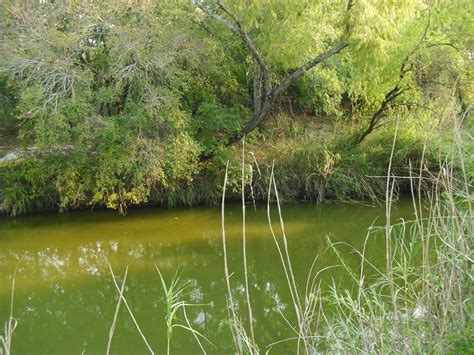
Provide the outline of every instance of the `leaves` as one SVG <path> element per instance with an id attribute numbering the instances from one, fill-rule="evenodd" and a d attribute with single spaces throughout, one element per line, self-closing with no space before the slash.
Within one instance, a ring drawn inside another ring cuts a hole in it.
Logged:
<path id="1" fill-rule="evenodd" d="M 20 179 L 30 201 L 44 199 L 62 209 L 84 205 L 100 205 L 125 211 L 127 205 L 156 201 L 173 203 L 195 201 L 196 185 L 209 195 L 219 188 L 222 165 L 234 152 L 226 145 L 250 118 L 255 110 L 253 99 L 255 66 L 247 48 L 231 32 L 212 20 L 187 0 L 86 2 L 72 0 L 52 3 L 0 4 L 0 101 L 3 105 L 0 125 L 14 132 L 24 146 L 35 152 L 26 166 L 32 171 L 30 179 Z M 465 111 L 474 96 L 472 61 L 466 55 L 472 52 L 473 11 L 468 0 L 426 2 L 421 0 L 355 1 L 350 7 L 346 0 L 255 0 L 222 1 L 241 21 L 241 25 L 258 49 L 270 71 L 269 85 L 274 86 L 307 61 L 346 40 L 350 46 L 293 81 L 268 114 L 303 113 L 343 124 L 350 135 L 365 128 L 377 112 L 377 128 L 397 114 L 413 130 L 432 119 L 434 111 L 445 112 L 447 99 L 455 95 L 460 110 Z M 249 142 L 270 139 L 268 133 L 283 129 L 269 119 L 260 132 L 253 131 L 247 138 Z M 393 91 L 397 96 L 385 105 L 387 95 Z M 212 154 L 213 162 L 199 161 Z"/>

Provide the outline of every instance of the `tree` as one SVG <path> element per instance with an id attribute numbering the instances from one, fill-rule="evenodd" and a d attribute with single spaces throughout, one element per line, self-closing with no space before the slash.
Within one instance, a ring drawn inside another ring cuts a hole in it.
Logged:
<path id="1" fill-rule="evenodd" d="M 394 107 L 396 101 L 398 97 L 408 90 L 405 80 L 408 75 L 413 69 L 413 65 L 411 62 L 412 57 L 416 55 L 419 50 L 425 45 L 426 38 L 430 22 L 430 16 L 431 12 L 429 12 L 427 22 L 419 40 L 404 58 L 400 67 L 399 76 L 398 80 L 392 89 L 386 93 L 380 105 L 370 118 L 368 124 L 356 138 L 355 143 L 359 144 L 371 133 L 380 126 L 380 121 L 383 119 L 385 112 Z"/>
<path id="2" fill-rule="evenodd" d="M 351 99 L 353 111 L 352 118 L 357 124 L 353 145 L 359 144 L 373 132 L 391 122 L 391 118 L 397 115 L 403 118 L 413 117 L 433 117 L 433 112 L 447 106 L 444 101 L 454 88 L 464 99 L 468 99 L 470 90 L 467 86 L 470 69 L 465 53 L 473 36 L 466 35 L 472 32 L 472 20 L 466 10 L 471 8 L 465 0 L 455 2 L 443 1 L 434 3 L 422 1 L 406 2 L 402 0 L 384 3 L 370 1 L 356 2 L 351 14 L 353 23 L 351 37 L 354 50 L 344 63 L 346 65 L 347 81 L 346 89 Z M 394 20 L 388 22 L 388 17 Z"/>
<path id="3" fill-rule="evenodd" d="M 83 203 L 102 204 L 125 211 L 127 204 L 147 201 L 152 189 L 173 184 L 181 180 L 192 180 L 201 149 L 192 136 L 190 115 L 181 108 L 181 88 L 186 80 L 183 61 L 191 68 L 199 50 L 184 28 L 169 20 L 183 10 L 172 3 L 151 4 L 146 0 L 130 5 L 128 1 L 81 3 L 70 1 L 58 3 L 33 3 L 22 6 L 5 6 L 9 15 L 2 23 L 4 28 L 0 68 L 19 89 L 17 111 L 21 126 L 20 135 L 25 146 L 35 146 L 34 151 L 42 154 L 37 166 L 41 166 L 45 177 L 57 168 L 52 179 L 60 197 L 60 207 L 75 206 Z"/>
<path id="4" fill-rule="evenodd" d="M 0 98 L 7 116 L 6 123 L 25 148 L 22 158 L 32 152 L 31 159 L 10 165 L 0 181 L 0 200 L 3 188 L 12 190 L 10 201 L 20 200 L 16 194 L 31 188 L 27 199 L 52 201 L 61 208 L 96 204 L 124 210 L 128 204 L 138 204 L 149 201 L 172 204 L 196 202 L 196 190 L 203 186 L 202 202 L 219 189 L 221 165 L 235 150 L 230 145 L 248 134 L 256 152 L 260 147 L 253 138 L 278 139 L 266 134 L 274 107 L 306 114 L 286 120 L 313 139 L 314 122 L 320 117 L 338 124 L 336 147 L 353 147 L 381 127 L 388 127 L 394 115 L 400 116 L 406 130 L 408 125 L 415 131 L 419 122 L 432 120 L 431 110 L 442 109 L 454 90 L 465 112 L 474 93 L 472 85 L 472 60 L 467 59 L 466 52 L 472 53 L 472 9 L 469 0 L 438 0 L 432 7 L 430 25 L 426 26 L 428 3 L 424 0 L 237 0 L 225 2 L 210 0 L 189 0 L 45 1 L 5 1 L 0 2 Z M 300 142 L 293 132 L 284 131 L 284 138 Z M 202 163 L 212 157 L 214 162 Z"/>
<path id="5" fill-rule="evenodd" d="M 200 0 L 195 0 L 194 4 L 205 13 L 215 20 L 223 24 L 236 36 L 240 39 L 247 49 L 251 56 L 255 67 L 253 77 L 253 113 L 251 117 L 244 125 L 242 129 L 235 134 L 229 139 L 228 144 L 232 144 L 261 125 L 269 116 L 272 107 L 276 99 L 296 80 L 302 76 L 309 70 L 334 55 L 338 53 L 348 46 L 347 42 L 341 41 L 328 50 L 306 62 L 277 84 L 273 84 L 270 79 L 271 75 L 270 71 L 262 55 L 248 34 L 243 27 L 240 19 L 229 9 L 219 1 L 215 1 L 216 11 L 204 2 Z"/>

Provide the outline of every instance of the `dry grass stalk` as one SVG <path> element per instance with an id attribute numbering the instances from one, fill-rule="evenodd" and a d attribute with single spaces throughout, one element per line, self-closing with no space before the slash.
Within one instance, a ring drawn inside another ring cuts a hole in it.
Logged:
<path id="1" fill-rule="evenodd" d="M 0 354 L 10 355 L 11 351 L 11 347 L 13 335 L 18 323 L 16 319 L 13 317 L 14 301 L 14 297 L 16 277 L 18 269 L 23 257 L 21 257 L 16 264 L 12 278 L 11 294 L 10 307 L 10 311 L 8 320 L 4 323 L 4 334 L 0 336 L 0 342 L 2 346 L 0 349 Z"/>
<path id="2" fill-rule="evenodd" d="M 239 329 L 237 326 L 240 322 L 239 322 L 236 314 L 234 301 L 230 283 L 230 277 L 228 265 L 227 250 L 226 242 L 225 225 L 225 202 L 226 190 L 228 179 L 229 161 L 227 161 L 226 166 L 223 187 L 221 207 L 221 232 L 223 247 L 224 267 L 225 277 L 227 289 L 227 298 L 228 306 L 230 309 L 230 314 L 233 325 L 231 328 L 234 332 L 234 342 L 240 355 L 243 354 L 242 339 L 240 331 L 235 331 Z"/>
<path id="3" fill-rule="evenodd" d="M 247 254 L 246 247 L 246 216 L 245 193 L 245 138 L 242 141 L 242 151 L 241 174 L 241 187 L 242 209 L 242 239 L 243 257 L 244 273 L 245 289 L 247 304 L 249 321 L 250 335 L 251 341 L 255 346 L 255 338 L 253 326 L 253 318 L 250 295 L 248 276 Z"/>
<path id="4" fill-rule="evenodd" d="M 109 337 L 107 345 L 106 354 L 108 355 L 110 352 L 111 345 L 113 336 L 115 329 L 116 323 L 118 316 L 119 311 L 122 300 L 124 290 L 126 282 L 126 280 L 128 272 L 128 265 L 125 270 L 121 287 L 119 293 L 119 295 L 116 307 L 112 324 L 109 333 Z M 111 269 L 110 265 L 109 263 L 109 268 Z"/>
<path id="5" fill-rule="evenodd" d="M 125 297 L 121 291 L 121 289 L 118 284 L 117 281 L 116 277 L 110 264 L 109 263 L 109 268 L 115 287 L 119 293 L 119 296 L 122 300 L 125 305 L 132 320 L 139 333 L 145 344 L 150 353 L 154 355 L 154 352 L 147 340 L 138 323 L 135 317 L 134 316 L 132 311 L 128 304 L 128 303 Z"/>

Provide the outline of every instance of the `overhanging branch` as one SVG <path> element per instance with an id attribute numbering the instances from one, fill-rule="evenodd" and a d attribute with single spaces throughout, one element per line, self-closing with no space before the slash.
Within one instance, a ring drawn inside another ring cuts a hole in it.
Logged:
<path id="1" fill-rule="evenodd" d="M 216 10 L 220 10 L 221 15 L 208 6 L 201 0 L 193 0 L 195 6 L 212 18 L 225 26 L 240 39 L 249 51 L 255 64 L 255 68 L 253 82 L 253 95 L 254 111 L 252 117 L 244 126 L 241 131 L 232 136 L 229 140 L 228 144 L 232 144 L 256 128 L 268 117 L 275 99 L 291 85 L 296 80 L 303 75 L 309 70 L 327 59 L 333 55 L 338 53 L 349 45 L 347 42 L 340 42 L 332 48 L 325 52 L 306 62 L 299 68 L 289 75 L 280 83 L 272 86 L 270 79 L 270 73 L 263 57 L 243 27 L 238 17 L 219 1 L 214 2 L 217 6 Z"/>
<path id="2" fill-rule="evenodd" d="M 346 42 L 341 42 L 329 50 L 307 62 L 302 66 L 291 74 L 280 84 L 273 89 L 274 96 L 278 96 L 282 92 L 288 88 L 291 84 L 293 82 L 300 77 L 305 74 L 305 72 L 327 59 L 333 55 L 339 52 L 350 45 Z"/>

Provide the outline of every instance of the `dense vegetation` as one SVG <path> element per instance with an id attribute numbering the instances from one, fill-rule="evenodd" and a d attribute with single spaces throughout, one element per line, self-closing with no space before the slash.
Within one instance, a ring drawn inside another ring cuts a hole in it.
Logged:
<path id="1" fill-rule="evenodd" d="M 0 210 L 13 215 L 40 208 L 67 209 L 88 206 L 105 206 L 125 213 L 127 206 L 151 203 L 172 205 L 216 202 L 220 195 L 224 163 L 236 156 L 230 170 L 230 186 L 238 186 L 240 141 L 245 135 L 247 160 L 253 164 L 246 174 L 252 181 L 257 198 L 264 196 L 269 167 L 274 160 L 283 199 L 297 198 L 317 200 L 374 198 L 384 194 L 384 180 L 371 177 L 385 175 L 395 123 L 399 124 L 398 147 L 394 160 L 394 173 L 406 174 L 410 163 L 415 165 L 423 153 L 426 164 L 437 166 L 438 151 L 431 142 L 439 141 L 453 114 L 462 116 L 467 125 L 474 89 L 472 80 L 473 8 L 469 0 L 443 1 L 309 0 L 201 1 L 143 0 L 129 1 L 2 1 L 0 7 L 0 32 L 2 49 L 0 56 L 0 136 L 14 152 L 0 161 Z"/>
<path id="2" fill-rule="evenodd" d="M 6 0 L 0 1 L 0 213 L 15 215 L 33 210 L 107 207 L 125 214 L 128 206 L 148 204 L 183 205 L 218 202 L 223 190 L 222 211 L 227 197 L 242 196 L 243 225 L 244 307 L 235 307 L 226 254 L 224 212 L 221 218 L 230 330 L 238 353 L 255 353 L 272 347 L 254 336 L 245 244 L 245 203 L 252 199 L 268 199 L 269 226 L 279 252 L 297 320 L 293 325 L 281 314 L 295 334 L 297 352 L 402 353 L 472 353 L 472 230 L 472 185 L 474 181 L 473 138 L 471 116 L 474 93 L 474 7 L 469 0 L 237 0 L 233 1 L 199 0 L 36 1 Z M 283 200 L 298 199 L 318 201 L 383 198 L 386 203 L 386 226 L 375 232 L 385 238 L 385 266 L 376 269 L 363 251 L 355 251 L 361 267 L 354 271 L 338 253 L 338 247 L 329 240 L 330 249 L 353 282 L 351 290 L 334 287 L 324 295 L 311 268 L 305 291 L 294 279 L 277 192 Z M 184 289 L 190 285 L 176 277 L 169 285 L 158 271 L 166 298 L 168 354 L 178 311 L 185 312 Z M 397 193 L 411 192 L 416 219 L 394 223 L 390 210 Z M 16 321 L 12 315 L 13 303 L 1 340 L 0 354 L 8 353 Z M 282 236 L 273 231 L 270 216 L 271 197 L 276 197 Z M 365 268 L 374 267 L 378 277 L 366 279 Z M 111 270 L 121 301 L 125 299 Z M 202 346 L 188 320 L 188 329 Z"/>

